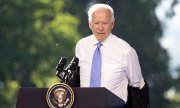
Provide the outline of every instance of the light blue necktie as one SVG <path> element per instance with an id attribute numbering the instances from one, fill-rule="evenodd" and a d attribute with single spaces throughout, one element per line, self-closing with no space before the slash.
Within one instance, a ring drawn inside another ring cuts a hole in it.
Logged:
<path id="1" fill-rule="evenodd" d="M 102 45 L 103 44 L 99 42 L 98 44 L 97 42 L 97 48 L 95 50 L 93 57 L 91 71 L 90 83 L 90 87 L 100 87 L 101 75 L 101 53 L 100 48 Z"/>

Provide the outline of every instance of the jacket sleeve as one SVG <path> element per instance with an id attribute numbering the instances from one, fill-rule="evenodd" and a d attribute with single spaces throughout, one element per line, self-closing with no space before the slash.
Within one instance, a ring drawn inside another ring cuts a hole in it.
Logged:
<path id="1" fill-rule="evenodd" d="M 129 86 L 128 87 L 128 99 L 126 104 L 126 108 L 150 108 L 150 104 L 149 93 L 149 87 L 147 81 L 145 81 L 145 84 L 143 88 L 141 89 L 135 87 Z"/>

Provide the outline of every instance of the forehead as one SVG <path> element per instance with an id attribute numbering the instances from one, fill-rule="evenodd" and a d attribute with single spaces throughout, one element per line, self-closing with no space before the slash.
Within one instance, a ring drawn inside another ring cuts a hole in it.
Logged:
<path id="1" fill-rule="evenodd" d="M 107 19 L 111 18 L 111 14 L 110 10 L 106 9 L 102 8 L 104 9 L 99 9 L 95 11 L 92 15 L 92 17 L 93 19 L 98 18 L 107 18 Z"/>

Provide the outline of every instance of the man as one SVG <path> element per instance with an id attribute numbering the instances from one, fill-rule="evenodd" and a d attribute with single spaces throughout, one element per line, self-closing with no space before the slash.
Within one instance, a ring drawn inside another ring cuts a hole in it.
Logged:
<path id="1" fill-rule="evenodd" d="M 119 97 L 126 102 L 127 102 L 128 92 L 128 85 L 141 89 L 145 84 L 141 71 L 140 65 L 138 59 L 136 52 L 128 43 L 114 35 L 111 32 L 114 26 L 115 19 L 113 10 L 109 5 L 103 4 L 95 4 L 89 9 L 88 14 L 89 26 L 92 31 L 93 34 L 82 39 L 77 43 L 75 52 L 77 57 L 79 58 L 80 74 L 80 86 L 83 87 L 105 87 Z M 93 57 L 98 54 L 98 57 Z M 97 70 L 101 72 L 95 72 L 93 71 L 98 71 Z M 100 65 L 100 68 L 97 66 Z"/>

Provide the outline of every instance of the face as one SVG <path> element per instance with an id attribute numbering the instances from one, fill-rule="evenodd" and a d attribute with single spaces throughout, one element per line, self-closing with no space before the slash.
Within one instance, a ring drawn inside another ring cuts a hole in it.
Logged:
<path id="1" fill-rule="evenodd" d="M 102 9 L 95 11 L 92 15 L 92 20 L 93 21 L 89 22 L 89 26 L 96 38 L 99 42 L 102 42 L 103 41 L 108 37 L 112 30 L 114 26 L 114 21 L 112 21 L 112 17 L 110 11 L 107 9 Z"/>

